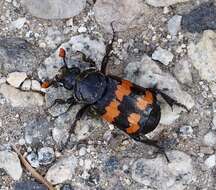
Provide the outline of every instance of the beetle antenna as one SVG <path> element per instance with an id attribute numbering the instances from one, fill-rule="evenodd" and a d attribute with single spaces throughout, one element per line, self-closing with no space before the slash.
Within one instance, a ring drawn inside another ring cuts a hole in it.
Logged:
<path id="1" fill-rule="evenodd" d="M 66 61 L 65 57 L 66 59 L 66 53 L 64 49 L 65 48 L 60 48 L 59 53 L 59 58 L 60 56 L 63 60 L 64 65 L 67 69 L 68 67 Z"/>

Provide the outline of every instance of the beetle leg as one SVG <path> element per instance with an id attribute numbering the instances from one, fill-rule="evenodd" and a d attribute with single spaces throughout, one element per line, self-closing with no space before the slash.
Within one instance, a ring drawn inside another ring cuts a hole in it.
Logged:
<path id="1" fill-rule="evenodd" d="M 166 94 L 161 91 L 157 89 L 156 92 L 162 96 L 162 97 L 167 103 L 171 108 L 172 109 L 173 109 L 173 105 L 176 105 L 183 108 L 189 112 L 189 109 L 184 105 L 175 100 Z"/>
<path id="2" fill-rule="evenodd" d="M 55 99 L 53 104 L 46 109 L 49 109 L 55 105 L 58 104 L 70 104 L 74 105 L 76 103 L 74 98 L 72 97 L 65 100 L 61 99 Z"/>
<path id="3" fill-rule="evenodd" d="M 69 133 L 68 137 L 66 141 L 65 146 L 67 146 L 70 140 L 71 134 L 74 133 L 74 130 L 76 126 L 76 124 L 81 118 L 86 111 L 89 107 L 91 105 L 86 105 L 80 109 L 77 113 L 75 119 L 70 128 L 68 133 Z"/>
<path id="4" fill-rule="evenodd" d="M 85 56 L 87 55 L 80 51 L 76 51 L 82 55 L 82 60 L 90 64 L 90 67 L 96 67 L 96 64 L 94 60 L 92 60 L 89 56 Z"/>
<path id="5" fill-rule="evenodd" d="M 113 34 L 111 41 L 111 43 L 110 43 L 106 46 L 106 50 L 105 55 L 103 58 L 101 65 L 101 72 L 104 74 L 106 74 L 107 63 L 108 63 L 110 57 L 110 53 L 113 49 L 113 44 L 115 40 L 116 36 L 116 33 L 113 26 L 113 22 L 111 22 L 111 26 Z"/>
<path id="6" fill-rule="evenodd" d="M 163 147 L 162 147 L 158 145 L 158 141 L 149 139 L 145 136 L 145 139 L 141 139 L 140 136 L 136 135 L 138 136 L 131 136 L 134 140 L 148 145 L 155 147 L 158 149 L 158 153 L 160 153 L 164 155 L 168 163 L 170 162 L 170 161 Z"/>

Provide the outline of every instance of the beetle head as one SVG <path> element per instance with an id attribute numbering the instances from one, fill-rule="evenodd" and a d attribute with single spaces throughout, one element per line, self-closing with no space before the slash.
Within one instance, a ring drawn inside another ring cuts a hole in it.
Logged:
<path id="1" fill-rule="evenodd" d="M 55 77 L 56 81 L 62 83 L 65 88 L 70 90 L 73 89 L 74 85 L 75 85 L 75 81 L 77 77 L 80 73 L 80 69 L 77 67 L 68 68 L 64 66 L 59 70 L 59 72 Z"/>

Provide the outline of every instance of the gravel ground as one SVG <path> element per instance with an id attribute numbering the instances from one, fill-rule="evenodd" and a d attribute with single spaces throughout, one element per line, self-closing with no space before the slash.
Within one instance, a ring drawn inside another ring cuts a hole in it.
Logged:
<path id="1" fill-rule="evenodd" d="M 185 189 L 196 190 L 211 190 L 216 189 L 215 175 L 216 171 L 216 69 L 216 0 L 124 0 L 93 0 L 0 0 L 0 190 L 43 190 L 47 188 L 22 167 L 16 153 L 12 150 L 11 145 L 19 145 L 23 154 L 33 168 L 52 184 L 55 189 L 66 190 L 127 190 L 131 189 L 142 190 L 181 190 Z M 96 67 L 100 68 L 107 44 L 112 37 L 112 30 L 110 25 L 112 21 L 117 34 L 108 68 L 108 72 L 128 79 L 144 87 L 151 87 L 155 85 L 169 95 L 186 106 L 190 112 L 178 107 L 171 108 L 159 97 L 162 110 L 162 118 L 156 130 L 150 133 L 148 137 L 159 141 L 164 148 L 170 160 L 169 164 L 163 155 L 157 153 L 157 149 L 134 141 L 122 132 L 93 114 L 86 115 L 78 123 L 67 147 L 63 146 L 68 136 L 68 131 L 81 105 L 77 105 L 68 110 L 69 104 L 62 105 L 58 104 L 50 107 L 57 98 L 69 98 L 71 92 L 61 87 L 50 87 L 46 90 L 40 86 L 42 82 L 55 76 L 63 63 L 58 54 L 60 47 L 66 49 L 68 66 L 77 65 L 83 70 L 90 65 L 82 59 L 82 53 L 96 62 Z"/>

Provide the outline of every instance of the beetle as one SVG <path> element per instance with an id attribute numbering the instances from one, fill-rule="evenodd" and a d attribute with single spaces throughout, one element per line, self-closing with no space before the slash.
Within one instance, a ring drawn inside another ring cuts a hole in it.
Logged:
<path id="1" fill-rule="evenodd" d="M 159 146 L 156 141 L 146 138 L 145 134 L 149 133 L 155 129 L 158 125 L 161 117 L 161 110 L 159 101 L 157 99 L 158 94 L 172 107 L 175 105 L 180 106 L 188 110 L 186 106 L 178 102 L 155 87 L 151 88 L 145 88 L 129 81 L 116 76 L 106 74 L 106 70 L 113 44 L 117 33 L 113 30 L 113 36 L 111 42 L 106 47 L 106 52 L 101 65 L 101 69 L 89 68 L 83 71 L 81 71 L 79 67 L 73 67 L 69 68 L 65 60 L 66 54 L 64 49 L 60 47 L 59 55 L 63 60 L 64 66 L 59 71 L 59 72 L 52 81 L 44 82 L 41 86 L 47 87 L 55 83 L 62 83 L 64 87 L 72 92 L 70 98 L 66 100 L 56 99 L 55 103 L 75 105 L 75 104 L 80 103 L 85 105 L 79 110 L 71 127 L 69 133 L 69 139 L 71 134 L 72 134 L 78 120 L 80 120 L 82 116 L 89 107 L 93 110 L 105 120 L 122 130 L 135 140 L 159 148 L 159 150 L 165 154 L 167 161 L 169 161 L 162 147 Z M 94 62 L 88 58 L 92 63 Z"/>

